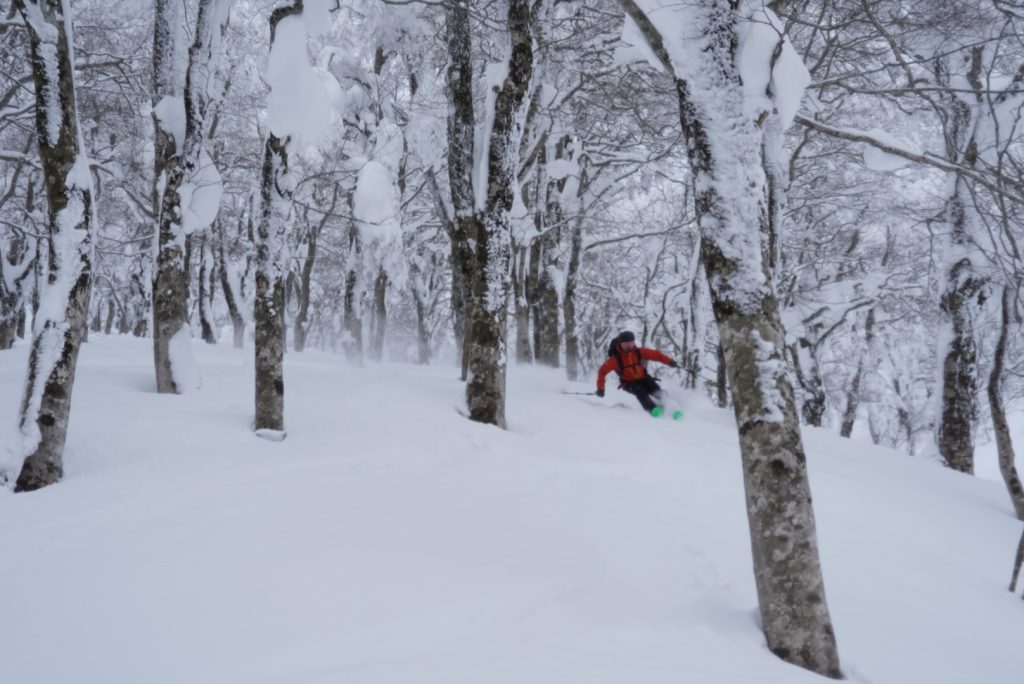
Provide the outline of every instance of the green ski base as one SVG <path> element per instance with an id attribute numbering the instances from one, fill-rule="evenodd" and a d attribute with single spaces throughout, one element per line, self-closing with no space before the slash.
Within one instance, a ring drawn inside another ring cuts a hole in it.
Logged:
<path id="1" fill-rule="evenodd" d="M 650 410 L 650 415 L 653 417 L 660 417 L 665 411 L 664 407 L 656 406 Z M 673 420 L 680 420 L 683 416 L 683 412 L 679 410 L 675 410 L 671 415 Z"/>

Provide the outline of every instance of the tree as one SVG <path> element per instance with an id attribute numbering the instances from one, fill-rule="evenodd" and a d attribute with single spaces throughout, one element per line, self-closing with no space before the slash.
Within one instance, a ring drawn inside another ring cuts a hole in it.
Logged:
<path id="1" fill-rule="evenodd" d="M 764 54 L 757 73 L 742 73 L 737 60 L 740 29 L 753 30 L 757 21 L 770 32 L 777 25 L 771 13 L 744 2 L 737 7 L 723 0 L 707 0 L 693 7 L 663 10 L 658 18 L 669 16 L 676 32 L 684 25 L 687 35 L 704 36 L 700 50 L 689 50 L 684 38 L 659 30 L 651 18 L 658 6 L 622 0 L 621 4 L 676 85 L 681 126 L 685 136 L 691 172 L 701 180 L 694 199 L 701 236 L 701 252 L 725 358 L 739 434 L 756 581 L 762 625 L 770 649 L 783 659 L 829 677 L 841 678 L 836 642 L 824 592 L 806 464 L 793 392 L 786 372 L 784 338 L 769 262 L 770 192 L 764 169 L 768 154 L 778 154 L 765 144 L 765 126 L 784 126 L 779 109 L 785 104 L 777 94 L 774 68 L 786 45 L 780 32 L 773 53 Z M 743 88 L 759 77 L 767 95 L 749 111 Z"/>
<path id="2" fill-rule="evenodd" d="M 254 303 L 255 341 L 255 415 L 254 428 L 259 435 L 274 439 L 284 438 L 284 381 L 283 364 L 285 340 L 285 276 L 288 272 L 287 240 L 293 218 L 293 196 L 296 180 L 291 170 L 293 140 L 300 136 L 313 141 L 327 124 L 327 101 L 322 85 L 308 63 L 306 55 L 306 25 L 329 23 L 324 3 L 310 2 L 312 10 L 322 12 L 307 23 L 302 14 L 310 9 L 300 0 L 294 0 L 293 4 L 277 7 L 270 15 L 270 51 L 267 74 L 271 89 L 267 104 L 270 125 L 265 142 L 260 180 L 260 200 L 256 231 L 256 287 Z M 305 105 L 300 112 L 294 105 L 300 101 Z"/>
<path id="3" fill-rule="evenodd" d="M 32 491 L 60 480 L 63 470 L 63 450 L 66 439 L 76 365 L 88 313 L 92 273 L 94 217 L 93 184 L 88 158 L 81 146 L 71 49 L 73 24 L 67 0 L 15 0 L 29 33 L 36 110 L 36 138 L 42 167 L 48 212 L 47 231 L 49 242 L 48 275 L 35 328 L 29 360 L 28 375 L 19 413 L 20 451 L 25 460 L 16 481 L 15 491 Z"/>
<path id="4" fill-rule="evenodd" d="M 531 4 L 526 0 L 510 0 L 508 8 L 508 25 L 511 41 L 511 53 L 506 74 L 494 96 L 493 117 L 489 127 L 486 169 L 486 193 L 480 217 L 469 288 L 472 303 L 469 307 L 467 333 L 469 378 L 467 383 L 466 398 L 470 419 L 505 427 L 505 378 L 507 367 L 507 309 L 510 283 L 511 243 L 511 215 L 519 164 L 519 151 L 528 93 L 532 81 L 534 65 Z"/>
<path id="5" fill-rule="evenodd" d="M 189 51 L 183 103 L 175 97 L 165 94 L 153 109 L 157 118 L 158 160 L 167 162 L 160 172 L 164 187 L 159 210 L 158 245 L 153 294 L 153 338 L 157 388 L 160 393 L 180 393 L 197 382 L 188 374 L 194 366 L 190 343 L 188 304 L 189 294 L 189 275 L 186 260 L 186 236 L 194 231 L 205 229 L 216 218 L 221 196 L 220 176 L 204 147 L 207 136 L 207 116 L 215 88 L 211 87 L 219 55 L 220 37 L 227 19 L 228 0 L 200 0 L 194 41 Z M 157 4 L 157 35 L 154 47 L 154 64 L 162 52 L 172 54 L 161 56 L 159 69 L 173 70 L 173 54 L 169 46 L 174 40 L 163 36 L 167 29 L 159 11 L 167 5 L 161 0 Z M 169 150 L 170 142 L 162 138 L 168 135 L 175 147 L 172 155 Z M 163 75 L 154 79 L 159 84 L 168 76 Z M 176 109 L 183 105 L 183 113 Z"/>

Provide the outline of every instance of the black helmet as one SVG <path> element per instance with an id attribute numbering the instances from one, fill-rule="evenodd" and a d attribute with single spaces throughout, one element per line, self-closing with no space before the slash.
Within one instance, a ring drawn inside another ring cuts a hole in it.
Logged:
<path id="1" fill-rule="evenodd" d="M 621 342 L 635 342 L 635 336 L 633 332 L 629 331 L 624 331 L 619 334 L 618 341 Z"/>

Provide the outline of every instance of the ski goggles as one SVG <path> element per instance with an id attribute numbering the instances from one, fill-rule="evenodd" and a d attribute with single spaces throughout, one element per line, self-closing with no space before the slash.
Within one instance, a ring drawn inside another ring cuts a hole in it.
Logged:
<path id="1" fill-rule="evenodd" d="M 633 340 L 628 342 L 624 342 L 620 343 L 621 349 L 628 351 L 634 350 L 636 348 L 636 344 Z"/>

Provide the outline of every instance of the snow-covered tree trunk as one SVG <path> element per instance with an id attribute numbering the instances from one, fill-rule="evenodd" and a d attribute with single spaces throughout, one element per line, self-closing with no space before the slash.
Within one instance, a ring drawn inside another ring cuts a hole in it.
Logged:
<path id="1" fill-rule="evenodd" d="M 738 428 L 761 622 L 769 648 L 782 659 L 829 677 L 841 677 L 837 646 L 824 592 L 807 470 L 793 390 L 786 370 L 784 335 L 763 239 L 769 232 L 769 190 L 764 171 L 763 132 L 759 125 L 773 110 L 748 111 L 737 58 L 742 19 L 753 19 L 754 6 L 729 0 L 706 0 L 685 10 L 687 26 L 673 20 L 671 30 L 699 37 L 699 51 L 677 34 L 669 36 L 675 49 L 684 51 L 687 61 L 669 52 L 663 35 L 634 0 L 619 2 L 641 30 L 658 59 L 676 81 L 682 131 L 686 139 L 690 167 L 696 178 L 696 210 L 701 237 L 701 252 L 722 345 Z M 659 6 L 654 2 L 642 0 L 648 12 Z M 765 23 L 764 11 L 756 18 Z"/>
<path id="2" fill-rule="evenodd" d="M 66 438 L 78 351 L 85 331 L 92 277 L 94 216 L 92 176 L 79 129 L 74 81 L 72 23 L 68 0 L 14 0 L 29 32 L 31 65 L 35 94 L 37 144 L 42 165 L 48 211 L 49 262 L 48 275 L 35 321 L 25 389 L 20 407 L 18 456 L 24 458 L 15 485 L 16 492 L 34 490 L 60 480 L 63 468 L 62 456 Z M 0 473 L 0 478 L 7 480 L 10 476 Z"/>
<path id="3" fill-rule="evenodd" d="M 537 199 L 541 213 L 540 237 L 536 240 L 538 247 L 537 277 L 531 295 L 535 334 L 535 346 L 536 362 L 554 368 L 560 367 L 561 338 L 559 320 L 561 305 L 557 283 L 561 272 L 558 256 L 560 252 L 562 231 L 561 227 L 564 217 L 560 202 L 562 191 L 566 184 L 564 178 L 550 179 L 543 173 L 544 185 Z M 570 142 L 567 136 L 563 136 L 553 148 L 555 161 L 566 163 L 565 154 Z M 541 163 L 545 163 L 548 157 L 546 153 Z"/>
<path id="4" fill-rule="evenodd" d="M 287 271 L 287 237 L 290 223 L 291 201 L 294 180 L 288 172 L 288 138 L 282 140 L 270 132 L 265 144 L 261 178 L 260 211 L 256 234 L 254 317 L 255 335 L 255 431 L 269 431 L 268 435 L 284 435 L 284 382 L 283 365 L 285 338 L 284 307 L 285 275 Z M 272 37 L 276 23 L 288 14 L 279 9 L 272 14 L 271 25 Z M 297 13 L 302 13 L 299 1 Z"/>
<path id="5" fill-rule="evenodd" d="M 288 237 L 293 217 L 293 194 L 297 181 L 289 168 L 292 142 L 295 136 L 314 142 L 328 122 L 328 104 L 322 84 L 307 60 L 307 34 L 313 26 L 329 24 L 324 2 L 310 3 L 315 16 L 306 17 L 303 0 L 295 0 L 290 4 L 276 8 L 270 15 L 270 53 L 268 58 L 267 77 L 270 87 L 267 105 L 269 123 L 261 172 L 259 213 L 256 228 L 254 319 L 255 329 L 255 414 L 254 427 L 258 435 L 272 439 L 284 438 L 284 424 L 285 278 L 289 270 Z"/>
<path id="6" fill-rule="evenodd" d="M 938 450 L 948 467 L 966 473 L 974 473 L 974 430 L 977 417 L 977 397 L 979 369 L 975 324 L 987 295 L 988 277 L 980 270 L 985 258 L 980 251 L 974 226 L 976 220 L 969 182 L 960 174 L 950 174 L 951 189 L 946 208 L 946 217 L 950 231 L 946 248 L 946 282 L 940 303 L 943 316 L 943 332 L 939 337 L 939 355 L 941 366 L 941 406 L 937 429 Z M 965 96 L 951 95 L 947 96 L 947 154 L 964 168 L 973 169 L 978 157 L 976 138 L 978 109 L 982 100 L 982 47 L 970 50 L 971 65 L 967 79 L 976 92 Z M 972 98 L 971 105 L 964 98 Z M 938 59 L 955 59 L 945 56 Z"/>
<path id="7" fill-rule="evenodd" d="M 1001 320 L 999 334 L 993 356 L 987 392 L 997 448 L 999 468 L 1018 519 L 1024 520 L 1024 488 L 1015 465 L 1016 458 L 1001 392 L 1005 361 L 1011 323 L 1011 292 L 1004 288 L 1001 304 Z"/>
<path id="8" fill-rule="evenodd" d="M 201 0 L 198 9 L 194 41 L 190 49 L 184 92 L 184 131 L 180 130 L 180 115 L 173 96 L 164 96 L 155 108 L 160 124 L 174 140 L 175 149 L 163 170 L 163 188 L 158 221 L 156 270 L 153 289 L 154 351 L 157 391 L 161 393 L 180 393 L 196 385 L 190 340 L 188 313 L 189 275 L 186 258 L 186 238 L 192 230 L 205 228 L 215 217 L 220 192 L 203 184 L 213 184 L 210 173 L 217 174 L 212 161 L 203 149 L 206 135 L 206 117 L 210 101 L 209 82 L 217 62 L 219 42 L 226 16 L 227 0 Z M 203 221 L 210 208 L 199 205 L 210 202 L 206 193 L 215 192 L 214 216 Z M 163 68 L 173 68 L 170 63 Z"/>
<path id="9" fill-rule="evenodd" d="M 449 109 L 447 119 L 447 153 L 449 184 L 453 211 L 451 232 L 452 304 L 456 343 L 461 353 L 462 376 L 464 380 L 468 378 L 471 341 L 467 339 L 472 303 L 470 285 L 474 268 L 474 246 L 482 229 L 476 209 L 473 178 L 475 121 L 472 84 L 473 74 L 471 33 L 468 3 L 456 1 L 446 5 L 446 44 L 448 52 L 447 89 Z"/>
<path id="10" fill-rule="evenodd" d="M 150 317 L 161 318 L 167 313 L 162 309 L 158 312 L 154 307 L 156 295 L 154 287 L 156 277 L 152 239 L 159 239 L 162 200 L 167 181 L 167 172 L 178 147 L 184 141 L 176 140 L 168 111 L 175 108 L 183 86 L 178 70 L 178 53 L 183 23 L 181 3 L 174 0 L 154 0 L 154 29 L 152 49 L 151 115 L 154 131 L 152 201 L 152 215 L 156 224 L 143 226 L 139 234 L 150 238 L 142 241 L 141 255 L 135 275 L 138 287 L 136 295 L 149 300 L 137 302 L 137 317 L 134 332 L 136 336 L 143 336 L 150 324 Z M 162 382 L 159 353 L 154 346 L 158 391 Z M 157 333 L 154 325 L 154 345 Z"/>
<path id="11" fill-rule="evenodd" d="M 505 427 L 505 385 L 507 365 L 507 315 L 510 278 L 512 205 L 516 189 L 520 145 L 525 117 L 525 106 L 533 75 L 533 38 L 531 34 L 531 10 L 529 0 L 510 0 L 508 8 L 508 25 L 511 41 L 511 52 L 505 78 L 495 97 L 487 160 L 487 187 L 479 237 L 476 242 L 474 271 L 470 285 L 473 302 L 471 306 L 467 339 L 469 346 L 469 376 L 466 391 L 466 400 L 470 418 L 475 421 Z"/>
<path id="12" fill-rule="evenodd" d="M 23 318 L 25 303 L 23 283 L 31 272 L 33 260 L 33 251 L 29 249 L 27 239 L 20 235 L 11 235 L 6 244 L 0 243 L 0 279 L 0 350 L 10 349 L 18 336 L 19 321 Z"/>
<path id="13" fill-rule="evenodd" d="M 185 142 L 175 139 L 171 113 L 179 96 L 180 80 L 176 72 L 178 33 L 181 29 L 180 4 L 174 0 L 155 0 L 154 38 L 153 42 L 152 113 L 154 136 L 153 214 L 157 219 L 156 235 L 158 243 L 156 273 L 152 264 L 143 263 L 151 258 L 147 249 L 139 268 L 142 275 L 152 278 L 150 290 L 153 321 L 154 360 L 158 393 L 174 393 L 178 391 L 174 386 L 170 365 L 169 344 L 171 338 L 187 320 L 187 275 L 184 271 L 182 246 L 176 246 L 176 235 L 164 233 L 162 210 L 165 201 L 170 199 L 165 193 L 177 148 Z M 167 230 L 171 228 L 171 215 L 167 215 Z"/>
<path id="14" fill-rule="evenodd" d="M 317 253 L 317 242 L 320 228 L 326 221 L 326 214 L 319 227 L 310 227 L 307 237 L 307 251 L 303 264 L 300 281 L 299 306 L 293 324 L 294 328 L 293 343 L 295 351 L 300 352 L 306 348 L 307 327 L 311 295 L 312 273 Z"/>

